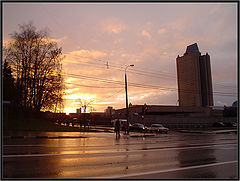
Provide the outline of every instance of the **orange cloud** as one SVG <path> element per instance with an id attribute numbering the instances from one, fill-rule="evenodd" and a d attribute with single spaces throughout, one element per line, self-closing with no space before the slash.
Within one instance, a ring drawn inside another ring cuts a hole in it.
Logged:
<path id="1" fill-rule="evenodd" d="M 100 24 L 102 25 L 100 25 L 103 32 L 118 34 L 119 34 L 125 30 L 126 30 L 127 27 L 126 24 L 119 19 L 115 18 L 110 18 L 105 20 Z"/>
<path id="2" fill-rule="evenodd" d="M 88 62 L 92 60 L 100 59 L 105 57 L 108 55 L 104 52 L 103 52 L 96 50 L 89 50 L 81 49 L 83 50 L 73 51 L 69 53 L 65 54 L 64 63 L 72 63 L 80 61 L 84 62 Z"/>
<path id="3" fill-rule="evenodd" d="M 122 39 L 118 38 L 119 39 L 114 40 L 114 44 L 118 44 L 122 42 Z"/>
<path id="4" fill-rule="evenodd" d="M 165 28 L 161 28 L 158 30 L 158 34 L 161 35 L 165 33 L 166 33 L 166 29 Z"/>
<path id="5" fill-rule="evenodd" d="M 75 100 L 79 99 L 84 100 L 90 100 L 97 97 L 95 94 L 84 94 L 78 93 L 76 94 L 72 94 L 64 95 L 63 98 L 66 99 L 71 99 Z"/>
<path id="6" fill-rule="evenodd" d="M 48 38 L 45 40 L 52 41 L 58 43 L 59 43 L 67 39 L 69 37 L 65 36 L 62 38 L 57 39 L 55 38 Z"/>
<path id="7" fill-rule="evenodd" d="M 71 89 L 67 89 L 66 88 L 65 93 L 67 93 L 67 94 L 75 92 L 79 90 L 79 88 L 73 88 Z"/>
<path id="8" fill-rule="evenodd" d="M 149 39 L 151 39 L 151 36 L 149 32 L 145 30 L 142 30 L 141 35 Z"/>

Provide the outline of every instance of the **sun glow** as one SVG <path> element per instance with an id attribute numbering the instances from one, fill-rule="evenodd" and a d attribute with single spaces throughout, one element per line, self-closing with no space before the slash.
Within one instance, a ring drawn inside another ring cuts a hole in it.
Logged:
<path id="1" fill-rule="evenodd" d="M 95 94 L 66 94 L 68 95 L 64 95 L 63 98 L 64 99 L 68 99 L 77 100 L 79 99 L 84 100 L 88 100 L 86 101 L 93 99 L 97 97 Z"/>
<path id="2" fill-rule="evenodd" d="M 98 97 L 94 94 L 86 94 L 76 93 L 74 94 L 68 94 L 63 96 L 63 98 L 65 101 L 65 103 L 64 112 L 68 114 L 71 113 L 76 113 L 76 109 L 79 109 L 81 106 L 81 100 L 84 104 L 84 102 L 89 103 L 90 101 L 94 102 L 94 100 Z M 91 111 L 88 108 L 87 107 L 87 112 Z"/>
<path id="3" fill-rule="evenodd" d="M 67 114 L 68 116 L 69 114 L 70 113 L 76 113 L 76 109 L 78 108 L 70 107 L 65 107 L 63 112 Z"/>

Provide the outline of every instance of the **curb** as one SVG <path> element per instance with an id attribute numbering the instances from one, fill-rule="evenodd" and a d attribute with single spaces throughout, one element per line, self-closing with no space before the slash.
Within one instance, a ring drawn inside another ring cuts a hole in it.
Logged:
<path id="1" fill-rule="evenodd" d="M 237 133 L 237 130 L 225 130 L 227 131 L 222 130 L 224 131 L 220 130 L 219 131 L 215 131 L 215 134 L 222 134 L 231 133 L 232 132 Z"/>

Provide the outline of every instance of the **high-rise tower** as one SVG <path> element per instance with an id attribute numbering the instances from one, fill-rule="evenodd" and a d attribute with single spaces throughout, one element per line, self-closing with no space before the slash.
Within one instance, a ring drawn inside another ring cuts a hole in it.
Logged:
<path id="1" fill-rule="evenodd" d="M 187 46 L 186 51 L 182 57 L 177 56 L 176 60 L 177 66 L 178 88 L 179 106 L 213 106 L 213 100 L 212 81 L 211 74 L 210 57 L 207 52 L 206 55 L 201 55 L 196 42 L 194 44 Z"/>

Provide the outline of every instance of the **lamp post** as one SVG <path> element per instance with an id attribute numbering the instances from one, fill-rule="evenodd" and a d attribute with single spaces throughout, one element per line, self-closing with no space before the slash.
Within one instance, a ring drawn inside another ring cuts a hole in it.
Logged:
<path id="1" fill-rule="evenodd" d="M 128 119 L 129 115 L 128 102 L 127 87 L 127 76 L 126 72 L 128 67 L 132 67 L 135 65 L 131 64 L 133 65 L 127 65 L 125 68 L 125 85 L 126 99 L 126 110 L 127 124 L 127 133 L 129 133 L 129 117 Z"/>

